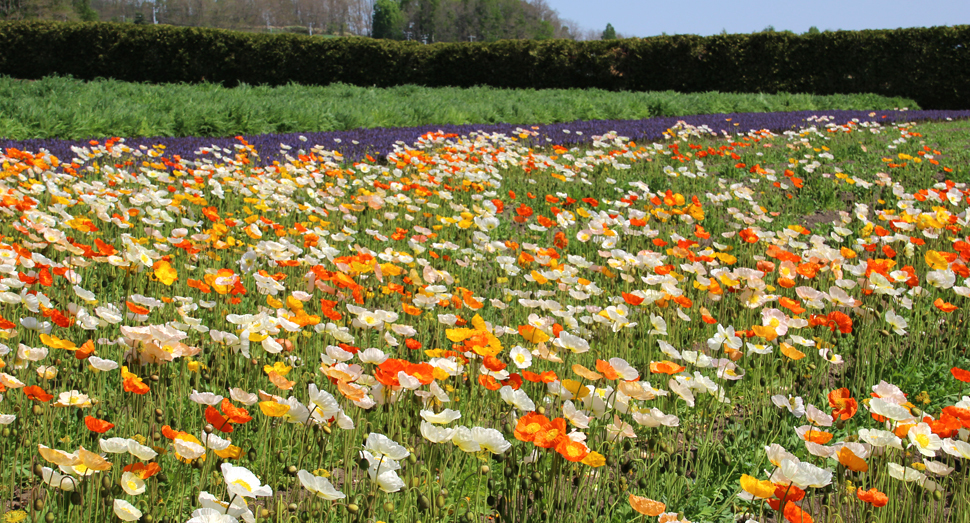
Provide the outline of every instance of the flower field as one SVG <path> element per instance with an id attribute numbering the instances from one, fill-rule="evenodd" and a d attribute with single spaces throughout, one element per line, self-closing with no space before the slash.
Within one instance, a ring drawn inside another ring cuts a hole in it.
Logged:
<path id="1" fill-rule="evenodd" d="M 0 152 L 0 506 L 4 521 L 285 522 L 293 521 L 424 522 L 752 521 L 757 522 L 969 521 L 970 357 L 967 353 L 970 262 L 967 113 L 834 112 L 817 114 L 710 115 L 637 124 L 616 122 L 494 127 L 354 131 L 351 135 L 179 140 L 3 143 Z"/>

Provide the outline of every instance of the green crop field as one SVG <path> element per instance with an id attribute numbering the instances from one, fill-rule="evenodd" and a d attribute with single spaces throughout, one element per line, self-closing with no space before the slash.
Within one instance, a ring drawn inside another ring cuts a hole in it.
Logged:
<path id="1" fill-rule="evenodd" d="M 240 134 L 284 133 L 347 130 L 358 128 L 417 126 L 421 125 L 510 123 L 526 125 L 584 120 L 615 120 L 717 113 L 848 109 L 869 110 L 901 108 L 918 109 L 917 104 L 910 99 L 865 95 L 742 94 L 720 93 L 683 94 L 671 92 L 637 93 L 594 90 L 507 90 L 484 87 L 469 89 L 406 86 L 386 89 L 357 87 L 348 85 L 263 87 L 243 86 L 230 89 L 213 84 L 181 85 L 147 85 L 108 80 L 86 82 L 57 76 L 29 82 L 0 76 L 0 137 L 18 140 L 34 138 L 82 139 L 114 136 L 137 137 L 170 136 L 232 136 Z"/>

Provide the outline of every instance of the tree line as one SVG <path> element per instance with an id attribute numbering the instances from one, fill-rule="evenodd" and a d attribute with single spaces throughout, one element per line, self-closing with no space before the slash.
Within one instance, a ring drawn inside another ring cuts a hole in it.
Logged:
<path id="1" fill-rule="evenodd" d="M 587 40 L 601 38 L 600 31 L 580 29 L 575 23 L 561 19 L 545 0 L 0 0 L 0 20 L 36 19 L 128 22 L 128 23 L 210 27 L 247 31 L 289 32 L 313 35 L 362 36 L 427 42 L 492 41 L 503 39 L 532 39 L 561 38 Z"/>

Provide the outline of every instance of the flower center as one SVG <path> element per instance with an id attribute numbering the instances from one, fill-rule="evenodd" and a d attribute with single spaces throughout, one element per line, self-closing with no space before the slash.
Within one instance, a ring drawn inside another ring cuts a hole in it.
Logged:
<path id="1" fill-rule="evenodd" d="M 930 441 L 928 436 L 923 434 L 917 434 L 916 439 L 917 443 L 922 447 L 928 447 Z"/>

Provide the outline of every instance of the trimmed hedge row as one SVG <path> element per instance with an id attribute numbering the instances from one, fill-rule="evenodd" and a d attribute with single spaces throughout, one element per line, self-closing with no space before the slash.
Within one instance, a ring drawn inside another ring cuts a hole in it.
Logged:
<path id="1" fill-rule="evenodd" d="M 407 84 L 462 87 L 484 85 L 506 88 L 598 88 L 612 90 L 701 92 L 708 91 L 737 92 L 871 93 L 910 97 L 927 109 L 970 109 L 970 26 L 962 26 L 811 34 L 767 33 L 702 37 L 689 35 L 588 42 L 564 40 L 509 40 L 490 43 L 441 43 L 428 45 L 357 37 L 326 39 L 287 34 L 255 34 L 214 29 L 103 23 L 0 22 L 0 74 L 31 80 L 54 74 L 86 79 L 105 77 L 138 82 L 212 82 L 234 85 L 239 83 L 279 85 L 291 82 L 321 85 L 336 82 L 379 87 Z"/>

